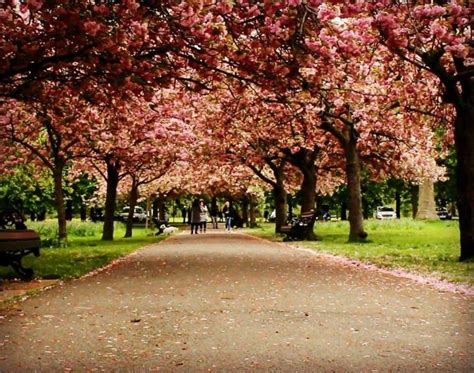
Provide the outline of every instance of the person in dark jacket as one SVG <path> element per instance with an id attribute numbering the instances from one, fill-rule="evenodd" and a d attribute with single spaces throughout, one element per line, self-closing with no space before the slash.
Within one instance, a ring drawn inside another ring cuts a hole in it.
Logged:
<path id="1" fill-rule="evenodd" d="M 219 210 L 217 204 L 212 204 L 211 206 L 210 213 L 212 224 L 214 229 L 218 229 L 218 222 Z"/>
<path id="2" fill-rule="evenodd" d="M 232 205 L 230 201 L 226 201 L 224 207 L 222 211 L 224 215 L 225 219 L 225 227 L 227 231 L 232 231 L 233 221 L 235 218 L 235 214 L 236 216 L 235 210 Z"/>
<path id="3" fill-rule="evenodd" d="M 192 204 L 190 214 L 191 234 L 198 234 L 198 228 L 200 227 L 201 223 L 201 210 L 200 206 L 199 201 L 198 199 L 195 199 Z"/>

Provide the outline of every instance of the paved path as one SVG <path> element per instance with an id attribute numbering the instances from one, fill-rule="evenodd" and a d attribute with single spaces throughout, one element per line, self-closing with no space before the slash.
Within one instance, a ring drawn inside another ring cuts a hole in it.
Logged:
<path id="1" fill-rule="evenodd" d="M 194 236 L 184 233 L 142 250 L 100 273 L 56 287 L 20 303 L 14 313 L 0 318 L 0 372 L 46 371 L 183 371 L 280 371 L 303 372 L 328 371 L 474 371 L 474 323 L 472 297 L 443 292 L 407 280 L 332 262 L 309 253 L 237 234 L 220 232 Z"/>

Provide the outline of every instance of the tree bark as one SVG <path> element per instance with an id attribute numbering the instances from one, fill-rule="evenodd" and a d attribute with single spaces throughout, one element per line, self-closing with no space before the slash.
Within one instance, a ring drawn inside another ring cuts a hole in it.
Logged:
<path id="1" fill-rule="evenodd" d="M 417 215 L 418 211 L 418 197 L 419 189 L 418 185 L 413 185 L 411 189 L 411 193 L 412 213 L 412 218 L 415 219 Z"/>
<path id="2" fill-rule="evenodd" d="M 67 224 L 65 207 L 64 200 L 63 177 L 63 173 L 64 165 L 60 164 L 56 164 L 56 168 L 53 170 L 54 188 L 54 195 L 55 207 L 57 212 L 58 228 L 58 239 L 60 243 L 67 240 Z"/>
<path id="3" fill-rule="evenodd" d="M 154 218 L 158 218 L 158 199 L 156 196 L 153 200 L 152 205 L 152 217 Z"/>
<path id="4" fill-rule="evenodd" d="M 138 186 L 134 179 L 133 181 L 132 179 L 132 184 L 129 195 L 129 210 L 127 219 L 126 224 L 126 231 L 124 237 L 124 238 L 128 238 L 132 237 L 133 225 L 134 221 L 133 220 L 134 213 L 134 209 L 137 203 L 138 197 Z"/>
<path id="5" fill-rule="evenodd" d="M 81 203 L 80 210 L 80 218 L 82 222 L 86 221 L 87 217 L 87 208 L 85 204 L 83 203 Z"/>
<path id="6" fill-rule="evenodd" d="M 396 190 L 395 195 L 396 209 L 395 207 L 396 213 L 397 220 L 401 218 L 401 194 L 399 190 Z"/>
<path id="7" fill-rule="evenodd" d="M 346 221 L 347 219 L 347 202 L 343 201 L 340 206 L 341 221 Z"/>
<path id="8" fill-rule="evenodd" d="M 317 172 L 315 162 L 319 153 L 319 148 L 311 149 L 306 149 L 302 148 L 296 153 L 292 153 L 287 150 L 286 153 L 288 161 L 300 170 L 303 175 L 303 179 L 300 190 L 302 199 L 301 214 L 311 210 L 315 210 L 316 198 L 316 192 Z M 315 221 L 313 220 L 310 227 L 308 228 L 306 237 L 303 238 L 306 240 L 316 240 L 317 238 L 314 232 L 314 227 Z"/>
<path id="9" fill-rule="evenodd" d="M 243 225 L 244 223 L 247 228 L 249 227 L 249 200 L 247 196 L 244 196 L 242 200 L 242 215 Z"/>
<path id="10" fill-rule="evenodd" d="M 256 207 L 255 198 L 254 196 L 250 196 L 249 206 L 250 224 L 250 228 L 253 228 L 257 227 L 256 218 Z"/>
<path id="11" fill-rule="evenodd" d="M 275 203 L 276 218 L 275 223 L 275 233 L 281 233 L 281 227 L 286 224 L 287 208 L 287 193 L 284 187 L 282 180 L 281 180 L 273 187 L 273 192 Z"/>
<path id="12" fill-rule="evenodd" d="M 119 170 L 120 166 L 118 162 L 111 160 L 106 160 L 107 164 L 107 180 L 106 196 L 104 216 L 104 222 L 103 227 L 102 240 L 114 240 L 114 217 L 116 205 L 117 189 L 119 182 Z"/>
<path id="13" fill-rule="evenodd" d="M 65 211 L 66 215 L 66 219 L 67 221 L 71 221 L 73 217 L 73 204 L 72 200 L 67 200 L 66 203 Z"/>
<path id="14" fill-rule="evenodd" d="M 159 211 L 158 209 L 159 216 L 159 220 L 160 222 L 164 222 L 166 219 L 166 208 L 165 201 L 166 203 L 166 198 L 162 196 L 159 196 L 158 199 L 158 205 Z"/>
<path id="15" fill-rule="evenodd" d="M 349 221 L 350 227 L 349 238 L 349 242 L 360 242 L 365 240 L 368 234 L 364 231 L 363 222 L 362 200 L 361 189 L 361 165 L 359 156 L 356 148 L 357 142 L 357 138 L 351 135 L 349 140 L 344 147 L 346 160 L 346 170 L 348 199 Z"/>
<path id="16" fill-rule="evenodd" d="M 455 125 L 455 140 L 457 159 L 456 171 L 457 181 L 458 202 L 460 237 L 461 250 L 460 257 L 461 262 L 474 257 L 474 112 L 473 83 L 471 83 L 471 94 L 470 101 L 457 108 L 457 115 Z"/>
<path id="17" fill-rule="evenodd" d="M 416 219 L 425 220 L 438 220 L 438 217 L 436 213 L 436 207 L 434 193 L 434 182 L 430 180 L 426 180 L 421 184 L 419 185 L 417 211 Z"/>

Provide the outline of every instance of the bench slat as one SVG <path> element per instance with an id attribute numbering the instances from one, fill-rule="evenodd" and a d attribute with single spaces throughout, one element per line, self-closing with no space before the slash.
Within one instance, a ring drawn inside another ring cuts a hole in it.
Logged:
<path id="1" fill-rule="evenodd" d="M 41 238 L 40 237 L 35 231 L 31 230 L 0 230 L 0 242 L 5 241 L 10 241 L 15 240 L 19 241 L 24 240 L 38 240 Z"/>

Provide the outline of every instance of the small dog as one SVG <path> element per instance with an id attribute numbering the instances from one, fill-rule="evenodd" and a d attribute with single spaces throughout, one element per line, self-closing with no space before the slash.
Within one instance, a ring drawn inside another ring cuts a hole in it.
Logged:
<path id="1" fill-rule="evenodd" d="M 177 227 L 169 226 L 168 227 L 163 224 L 159 227 L 160 233 L 162 233 L 168 235 L 169 235 L 179 230 Z"/>

